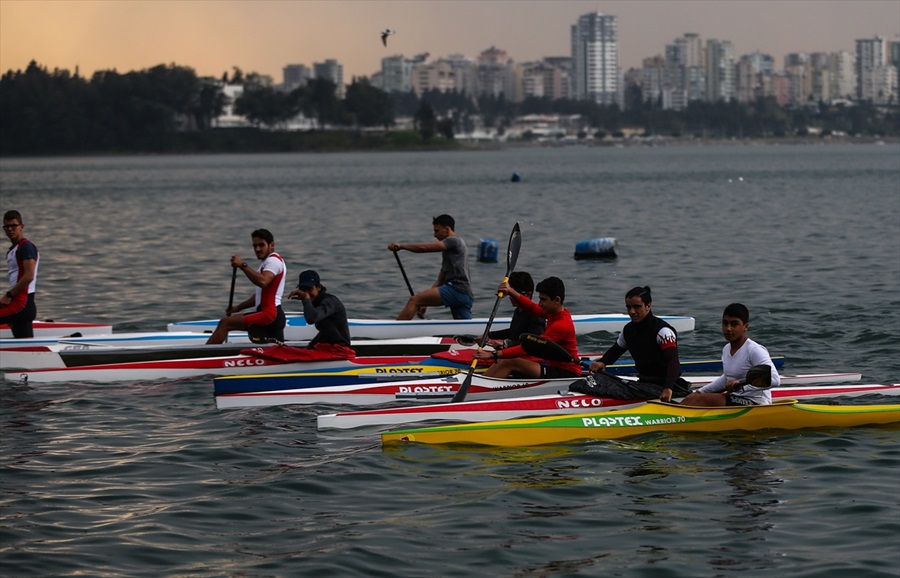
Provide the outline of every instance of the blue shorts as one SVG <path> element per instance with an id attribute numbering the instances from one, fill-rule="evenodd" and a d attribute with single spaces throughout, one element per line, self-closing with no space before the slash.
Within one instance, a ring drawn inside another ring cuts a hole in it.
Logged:
<path id="1" fill-rule="evenodd" d="M 443 306 L 450 308 L 453 319 L 472 319 L 471 309 L 473 304 L 473 298 L 465 293 L 448 284 L 439 285 L 438 289 Z"/>

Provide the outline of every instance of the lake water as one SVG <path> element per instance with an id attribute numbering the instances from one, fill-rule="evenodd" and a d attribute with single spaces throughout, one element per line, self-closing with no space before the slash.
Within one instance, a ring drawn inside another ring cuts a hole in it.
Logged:
<path id="1" fill-rule="evenodd" d="M 210 378 L 172 382 L 0 386 L 0 567 L 4 576 L 649 576 L 900 576 L 900 433 L 879 428 L 791 433 L 765 438 L 744 435 L 646 436 L 632 440 L 518 449 L 381 448 L 376 431 L 327 436 L 316 431 L 314 415 L 335 410 L 326 406 L 217 411 Z M 112 322 L 116 330 L 162 330 L 170 321 L 219 317 L 227 304 L 233 252 L 252 259 L 249 233 L 260 226 L 272 230 L 292 280 L 304 268 L 316 268 L 329 290 L 342 298 L 353 318 L 394 317 L 408 292 L 387 243 L 431 241 L 431 216 L 449 212 L 474 257 L 481 238 L 496 239 L 504 253 L 511 227 L 520 221 L 523 241 L 517 269 L 564 279 L 572 313 L 624 313 L 624 293 L 634 285 L 652 286 L 655 313 L 695 316 L 698 330 L 679 336 L 682 357 L 714 357 L 723 347 L 718 322 L 724 305 L 737 300 L 751 308 L 751 336 L 787 359 L 784 374 L 858 370 L 866 383 L 897 383 L 900 374 L 900 145 L 877 145 L 510 149 L 497 151 L 0 160 L 0 210 L 19 209 L 41 256 L 37 303 L 41 319 Z M 506 265 L 472 261 L 476 316 L 489 316 Z M 605 261 L 575 261 L 575 243 L 599 237 L 617 238 L 619 258 Z M 401 257 L 414 289 L 432 284 L 439 257 L 403 253 Z M 612 342 L 611 334 L 584 338 L 581 351 L 600 352 Z M 887 398 L 873 396 L 846 403 L 885 403 Z M 251 294 L 250 284 L 239 282 L 239 298 Z"/>

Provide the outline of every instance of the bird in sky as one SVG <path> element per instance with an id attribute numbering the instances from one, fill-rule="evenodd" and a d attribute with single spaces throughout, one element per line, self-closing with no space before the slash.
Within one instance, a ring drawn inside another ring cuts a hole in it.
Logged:
<path id="1" fill-rule="evenodd" d="M 383 43 L 386 48 L 387 45 L 387 40 L 388 36 L 395 34 L 396 31 L 391 29 L 385 29 L 381 34 L 381 38 Z"/>

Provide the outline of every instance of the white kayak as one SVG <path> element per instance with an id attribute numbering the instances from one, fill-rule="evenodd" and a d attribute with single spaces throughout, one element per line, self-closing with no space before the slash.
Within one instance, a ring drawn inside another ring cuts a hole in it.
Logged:
<path id="1" fill-rule="evenodd" d="M 369 383 L 236 393 L 226 393 L 223 385 L 233 378 L 217 378 L 214 393 L 218 409 L 298 404 L 344 404 L 361 406 L 401 401 L 408 401 L 421 403 L 450 401 L 466 378 L 466 371 L 452 375 L 428 377 L 424 379 L 389 381 L 378 383 Z M 556 393 L 560 390 L 567 390 L 570 384 L 581 377 L 543 380 L 493 378 L 475 373 L 466 397 L 472 400 L 505 398 Z M 861 380 L 861 373 L 829 373 L 792 376 L 782 376 L 781 384 L 798 385 L 848 382 Z M 717 376 L 682 376 L 697 387 L 710 383 Z"/>
<path id="2" fill-rule="evenodd" d="M 352 319 L 348 320 L 351 335 L 356 339 L 391 339 L 426 336 L 482 335 L 487 325 L 487 317 L 467 320 L 441 319 L 416 319 L 405 321 L 390 320 Z M 626 314 L 599 314 L 597 315 L 572 315 L 577 335 L 585 335 L 602 331 L 614 333 L 620 331 L 631 320 Z M 314 338 L 317 332 L 314 325 L 308 325 L 302 315 L 296 314 L 286 314 L 285 339 L 293 341 L 308 340 Z M 219 320 L 177 321 L 168 325 L 169 331 L 181 331 L 212 332 Z M 660 316 L 678 332 L 694 331 L 695 321 L 693 317 L 673 316 Z M 499 330 L 508 328 L 511 318 L 507 317 L 499 317 L 494 319 L 490 329 Z"/>
<path id="3" fill-rule="evenodd" d="M 611 399 L 570 392 L 560 392 L 555 394 L 517 398 L 406 406 L 325 414 L 317 416 L 318 429 L 347 429 L 378 426 L 392 426 L 424 422 L 476 422 L 591 412 L 606 409 L 624 409 L 641 405 L 644 401 Z M 838 385 L 792 385 L 771 389 L 773 399 L 813 399 L 841 397 L 855 397 L 872 394 L 900 396 L 900 384 L 879 385 L 842 384 Z"/>
<path id="4" fill-rule="evenodd" d="M 34 321 L 32 325 L 35 338 L 56 338 L 68 336 L 76 336 L 99 335 L 108 334 L 112 333 L 112 326 L 107 324 L 93 323 L 76 323 L 48 321 Z M 13 339 L 12 332 L 8 325 L 0 324 L 0 338 L 5 339 Z"/>
<path id="5" fill-rule="evenodd" d="M 252 345 L 246 333 L 240 332 L 230 333 L 228 343 L 213 345 L 205 345 L 209 335 L 189 332 L 157 332 L 153 333 L 126 333 L 101 336 L 64 339 L 38 339 L 0 340 L 0 369 L 19 369 L 24 370 L 57 369 L 116 363 L 237 355 L 243 349 L 260 345 Z M 358 355 L 427 355 L 459 346 L 456 339 L 437 337 L 419 337 L 405 339 L 383 340 L 354 340 L 351 345 Z M 308 341 L 286 343 L 291 346 L 305 347 Z"/>

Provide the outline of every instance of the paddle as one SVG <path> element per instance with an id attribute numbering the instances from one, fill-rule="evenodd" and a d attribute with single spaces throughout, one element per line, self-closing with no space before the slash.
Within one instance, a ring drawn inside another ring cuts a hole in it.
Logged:
<path id="1" fill-rule="evenodd" d="M 507 259 L 507 267 L 503 282 L 507 282 L 511 273 L 515 267 L 521 245 L 521 235 L 519 223 L 517 221 L 513 228 L 508 242 Z M 477 365 L 478 359 L 473 356 L 473 360 L 471 364 L 466 377 L 459 389 L 452 399 L 454 403 L 464 401 L 471 384 L 474 371 Z M 490 328 L 496 315 L 500 303 L 503 297 L 503 292 L 498 292 L 497 297 L 480 342 L 478 346 L 477 351 L 483 350 L 489 338 Z"/>
<path id="2" fill-rule="evenodd" d="M 536 334 L 524 333 L 519 336 L 520 344 L 525 352 L 532 356 L 551 361 L 574 362 L 585 368 L 589 366 L 588 359 L 582 360 L 576 359 L 565 349 L 558 344 Z"/>
<path id="3" fill-rule="evenodd" d="M 410 296 L 414 296 L 415 294 L 401 261 L 399 255 L 399 251 L 393 251 L 396 260 L 399 268 L 401 272 L 409 292 Z M 420 312 L 417 312 L 417 314 L 420 319 L 424 319 L 424 315 Z"/>
<path id="4" fill-rule="evenodd" d="M 765 364 L 762 364 L 751 367 L 748 371 L 743 381 L 739 384 L 735 386 L 734 392 L 742 392 L 745 385 L 751 385 L 758 389 L 768 389 L 772 387 L 771 369 L 769 365 Z"/>
<path id="5" fill-rule="evenodd" d="M 237 271 L 237 267 L 233 267 L 230 290 L 228 306 L 227 312 L 230 316 L 233 305 L 235 290 Z"/>

